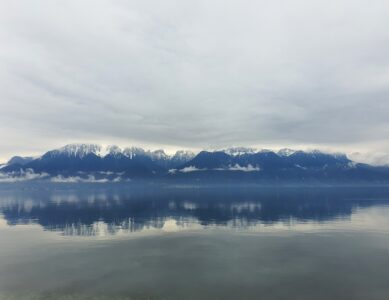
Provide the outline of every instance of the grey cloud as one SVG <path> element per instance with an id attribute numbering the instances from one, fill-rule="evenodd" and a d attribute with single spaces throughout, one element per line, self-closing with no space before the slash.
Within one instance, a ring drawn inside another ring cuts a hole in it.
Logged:
<path id="1" fill-rule="evenodd" d="M 388 131 L 389 49 L 389 3 L 385 1 L 308 1 L 163 1 L 58 1 L 40 0 L 32 2 L 15 0 L 3 1 L 0 5 L 0 128 L 0 158 L 4 160 L 13 154 L 36 153 L 74 141 L 131 144 L 154 147 L 181 147 L 194 149 L 235 145 L 307 147 L 321 147 L 350 152 L 359 151 L 389 153 Z"/>

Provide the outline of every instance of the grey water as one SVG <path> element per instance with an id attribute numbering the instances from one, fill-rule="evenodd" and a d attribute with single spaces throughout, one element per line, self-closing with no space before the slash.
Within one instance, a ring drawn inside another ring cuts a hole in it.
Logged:
<path id="1" fill-rule="evenodd" d="M 389 187 L 271 187 L 247 185 L 205 186 L 138 184 L 38 184 L 0 184 L 0 299 L 222 299 L 371 299 L 389 299 Z"/>

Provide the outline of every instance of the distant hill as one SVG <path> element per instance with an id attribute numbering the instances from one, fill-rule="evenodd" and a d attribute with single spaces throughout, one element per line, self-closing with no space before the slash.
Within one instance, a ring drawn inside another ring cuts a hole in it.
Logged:
<path id="1" fill-rule="evenodd" d="M 103 147 L 95 144 L 70 144 L 58 149 L 49 151 L 37 158 L 15 156 L 5 165 L 0 168 L 0 180 L 9 181 L 24 177 L 31 179 L 49 179 L 53 181 L 64 181 L 68 180 L 83 181 L 119 181 L 131 179 L 147 179 L 151 178 L 167 180 L 171 179 L 208 182 L 210 181 L 243 180 L 258 182 L 326 182 L 331 183 L 350 182 L 389 183 L 389 168 L 384 166 L 378 167 L 353 162 L 345 154 L 333 154 L 316 151 L 305 152 L 288 149 L 283 149 L 277 152 L 240 147 L 214 151 L 202 151 L 196 155 L 189 151 L 178 151 L 173 155 L 168 155 L 162 150 L 150 151 L 135 147 L 122 149 L 116 146 Z"/>

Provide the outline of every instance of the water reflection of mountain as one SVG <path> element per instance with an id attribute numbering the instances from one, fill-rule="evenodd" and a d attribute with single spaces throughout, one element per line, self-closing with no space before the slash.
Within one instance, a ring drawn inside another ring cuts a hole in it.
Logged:
<path id="1" fill-rule="evenodd" d="M 3 191 L 0 195 L 0 212 L 9 225 L 38 223 L 48 230 L 57 230 L 65 234 L 78 235 L 95 235 L 103 230 L 105 233 L 114 234 L 120 231 L 138 231 L 148 228 L 162 228 L 167 220 L 175 220 L 180 227 L 195 223 L 205 226 L 214 225 L 227 226 L 252 226 L 258 224 L 269 224 L 294 221 L 301 222 L 311 221 L 322 222 L 340 218 L 349 218 L 355 208 L 366 207 L 389 201 L 389 189 L 385 188 L 257 188 L 239 187 L 199 188 L 135 187 L 105 186 L 96 188 L 62 188 L 30 189 L 22 191 Z"/>

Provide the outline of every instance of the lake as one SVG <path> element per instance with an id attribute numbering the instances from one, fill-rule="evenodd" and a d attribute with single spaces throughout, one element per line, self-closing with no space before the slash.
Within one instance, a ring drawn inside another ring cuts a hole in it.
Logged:
<path id="1" fill-rule="evenodd" d="M 238 185 L 234 186 L 207 186 L 140 184 L 79 184 L 21 183 L 0 185 L 0 299 L 235 299 L 326 299 L 389 299 L 389 187 L 319 187 Z"/>

